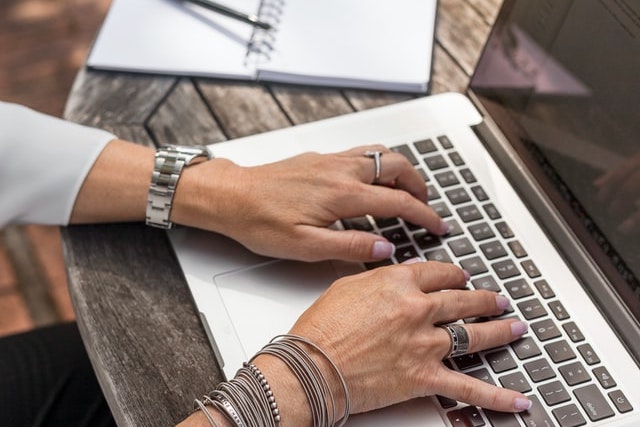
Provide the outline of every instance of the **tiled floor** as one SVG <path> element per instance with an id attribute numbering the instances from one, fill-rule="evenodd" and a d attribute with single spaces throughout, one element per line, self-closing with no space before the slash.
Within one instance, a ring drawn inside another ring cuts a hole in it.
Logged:
<path id="1" fill-rule="evenodd" d="M 61 116 L 66 98 L 78 69 L 82 65 L 91 42 L 105 15 L 111 0 L 0 0 L 0 100 L 19 103 L 52 115 Z M 73 312 L 67 291 L 59 232 L 56 227 L 29 226 L 13 226 L 0 231 L 0 336 L 29 329 L 36 326 L 73 318 Z"/>

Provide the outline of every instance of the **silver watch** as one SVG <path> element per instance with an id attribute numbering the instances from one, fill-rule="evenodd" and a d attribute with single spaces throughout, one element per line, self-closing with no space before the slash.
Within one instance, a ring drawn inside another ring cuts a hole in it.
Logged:
<path id="1" fill-rule="evenodd" d="M 146 211 L 146 224 L 152 226 L 167 229 L 171 228 L 172 224 L 170 220 L 170 216 L 175 190 L 184 167 L 204 161 L 213 157 L 207 148 L 203 146 L 177 146 L 171 145 L 163 147 L 157 149 L 155 157 L 155 164 L 148 195 Z"/>

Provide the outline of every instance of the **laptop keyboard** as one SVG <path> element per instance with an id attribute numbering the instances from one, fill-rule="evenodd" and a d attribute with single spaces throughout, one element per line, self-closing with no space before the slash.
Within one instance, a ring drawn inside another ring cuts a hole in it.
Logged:
<path id="1" fill-rule="evenodd" d="M 423 176 L 429 188 L 429 203 L 450 226 L 450 233 L 444 239 L 398 218 L 374 218 L 369 216 L 342 220 L 343 228 L 362 230 L 381 234 L 397 247 L 393 260 L 367 264 L 369 269 L 418 257 L 425 259 L 458 264 L 471 274 L 470 285 L 476 289 L 484 289 L 500 293 L 510 298 L 512 308 L 498 318 L 517 317 L 529 322 L 529 332 L 521 339 L 507 346 L 445 360 L 448 366 L 489 383 L 516 390 L 527 395 L 534 403 L 532 409 L 522 414 L 503 413 L 467 406 L 438 395 L 438 403 L 453 427 L 477 427 L 486 425 L 494 427 L 545 426 L 572 427 L 585 425 L 631 411 L 633 407 L 601 361 L 561 301 L 556 298 L 552 284 L 547 281 L 471 171 L 449 137 L 442 135 L 392 147 L 393 151 L 403 154 Z M 463 322 L 482 322 L 490 319 L 474 317 Z"/>

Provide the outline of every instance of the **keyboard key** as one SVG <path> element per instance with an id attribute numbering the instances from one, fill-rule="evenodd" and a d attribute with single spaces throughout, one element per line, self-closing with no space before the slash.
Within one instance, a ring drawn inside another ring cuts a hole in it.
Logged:
<path id="1" fill-rule="evenodd" d="M 432 139 L 425 139 L 418 141 L 414 142 L 414 146 L 416 149 L 420 154 L 424 154 L 432 152 L 437 151 L 437 148 L 435 144 Z"/>
<path id="2" fill-rule="evenodd" d="M 471 199 L 470 197 L 464 188 L 457 188 L 450 190 L 446 191 L 445 194 L 452 205 L 456 205 L 469 202 Z"/>
<path id="3" fill-rule="evenodd" d="M 464 160 L 463 159 L 459 153 L 454 151 L 449 153 L 449 157 L 452 163 L 456 166 L 461 166 L 465 164 Z"/>
<path id="4" fill-rule="evenodd" d="M 574 390 L 574 394 L 589 418 L 593 421 L 598 421 L 615 415 L 613 410 L 595 384 L 591 384 L 578 389 Z"/>
<path id="5" fill-rule="evenodd" d="M 475 256 L 475 257 L 470 258 L 462 260 L 460 262 L 461 267 L 465 270 L 472 276 L 484 273 L 488 271 L 488 270 L 484 263 L 480 257 Z"/>
<path id="6" fill-rule="evenodd" d="M 471 282 L 475 289 L 483 289 L 496 292 L 500 292 L 501 290 L 499 286 L 495 280 L 492 276 L 485 276 L 480 278 L 474 279 Z"/>
<path id="7" fill-rule="evenodd" d="M 385 266 L 393 265 L 394 263 L 389 259 L 384 259 L 386 260 L 382 260 L 373 262 L 365 263 L 365 266 L 367 270 L 373 270 L 373 269 Z"/>
<path id="8" fill-rule="evenodd" d="M 440 136 L 438 136 L 437 139 L 441 145 L 443 149 L 447 150 L 453 148 L 453 145 L 448 136 L 444 135 Z"/>
<path id="9" fill-rule="evenodd" d="M 503 238 L 508 239 L 514 237 L 514 235 L 511 229 L 506 222 L 502 221 L 504 222 L 499 222 L 495 224 L 495 228 L 496 227 Z"/>
<path id="10" fill-rule="evenodd" d="M 438 154 L 439 155 L 428 156 L 430 157 L 424 157 L 424 161 L 427 166 L 429 170 L 433 171 L 441 169 L 448 167 L 448 164 L 446 160 L 442 155 Z"/>
<path id="11" fill-rule="evenodd" d="M 487 259 L 491 260 L 495 259 L 500 258 L 507 255 L 507 253 L 503 246 L 501 242 L 497 241 L 491 241 L 493 242 L 484 243 L 479 246 L 481 250 Z"/>
<path id="12" fill-rule="evenodd" d="M 546 359 L 538 359 L 524 364 L 525 369 L 531 378 L 534 382 L 538 382 L 546 380 L 555 377 L 556 375 L 549 363 Z"/>
<path id="13" fill-rule="evenodd" d="M 402 227 L 398 227 L 388 230 L 386 230 L 381 233 L 383 237 L 384 237 L 390 242 L 398 246 L 409 243 L 410 242 L 409 237 Z"/>
<path id="14" fill-rule="evenodd" d="M 577 349 L 585 361 L 588 365 L 592 365 L 600 363 L 600 359 L 599 358 L 593 349 L 590 344 L 584 344 L 577 347 Z"/>
<path id="15" fill-rule="evenodd" d="M 418 257 L 418 254 L 416 250 L 413 246 L 406 246 L 402 247 L 398 247 L 394 255 L 395 260 L 396 258 L 397 263 L 401 263 L 410 259 Z"/>
<path id="16" fill-rule="evenodd" d="M 489 203 L 484 205 L 483 204 L 483 208 L 487 214 L 488 217 L 493 220 L 496 220 L 502 217 L 498 210 L 493 203 Z"/>
<path id="17" fill-rule="evenodd" d="M 452 427 L 468 427 L 467 425 L 467 421 L 465 417 L 462 413 L 461 410 L 455 410 L 447 412 L 447 417 Z"/>
<path id="18" fill-rule="evenodd" d="M 580 330 L 575 323 L 576 322 L 568 322 L 562 325 L 562 326 L 566 334 L 568 335 L 572 342 L 579 342 L 584 340 L 585 338 L 581 331 Z"/>
<path id="19" fill-rule="evenodd" d="M 560 423 L 560 427 L 576 427 L 581 426 L 586 424 L 586 421 L 574 403 L 569 405 L 552 410 L 552 413 L 556 419 Z"/>
<path id="20" fill-rule="evenodd" d="M 609 398 L 610 398 L 618 410 L 619 412 L 623 413 L 632 411 L 633 407 L 624 394 L 619 390 L 615 390 L 608 393 Z"/>
<path id="21" fill-rule="evenodd" d="M 400 221 L 395 217 L 388 217 L 384 218 L 378 217 L 373 219 L 378 227 L 379 228 L 387 228 L 393 226 L 399 225 Z"/>
<path id="22" fill-rule="evenodd" d="M 444 396 L 436 395 L 436 397 L 438 401 L 443 409 L 449 409 L 457 406 L 457 401 Z"/>
<path id="23" fill-rule="evenodd" d="M 542 385 L 538 387 L 538 391 L 546 403 L 551 406 L 568 401 L 572 398 L 571 397 L 564 386 L 560 381 L 554 381 L 549 383 Z"/>
<path id="24" fill-rule="evenodd" d="M 617 385 L 614 379 L 610 375 L 608 371 L 603 365 L 592 370 L 593 375 L 594 375 L 602 387 L 606 389 L 614 387 Z"/>
<path id="25" fill-rule="evenodd" d="M 511 344 L 511 347 L 518 358 L 522 360 L 537 356 L 541 354 L 541 352 L 539 348 L 535 342 L 531 337 L 524 337 Z"/>
<path id="26" fill-rule="evenodd" d="M 520 272 L 515 264 L 510 260 L 505 260 L 492 264 L 492 267 L 496 273 L 499 278 L 503 280 L 520 275 Z"/>
<path id="27" fill-rule="evenodd" d="M 553 426 L 553 420 L 549 416 L 543 407 L 536 395 L 528 396 L 533 404 L 531 409 L 520 414 L 524 422 L 527 427 L 549 426 Z"/>
<path id="28" fill-rule="evenodd" d="M 522 258 L 528 255 L 526 251 L 519 241 L 517 240 L 513 240 L 508 243 L 509 246 L 511 250 L 515 257 L 520 258 Z"/>
<path id="29" fill-rule="evenodd" d="M 430 206 L 441 218 L 445 218 L 451 216 L 452 214 L 448 207 L 445 203 L 441 202 L 438 202 L 430 204 Z"/>
<path id="30" fill-rule="evenodd" d="M 454 172 L 450 171 L 438 173 L 434 175 L 436 180 L 441 187 L 448 187 L 459 184 L 459 181 Z"/>
<path id="31" fill-rule="evenodd" d="M 476 251 L 471 242 L 465 237 L 454 240 L 449 240 L 447 243 L 452 252 L 458 257 L 462 257 L 462 256 L 474 253 Z"/>
<path id="32" fill-rule="evenodd" d="M 430 202 L 434 200 L 437 200 L 441 198 L 441 196 L 439 192 L 435 186 L 431 184 L 427 186 L 428 192 L 428 201 Z"/>
<path id="33" fill-rule="evenodd" d="M 553 362 L 558 363 L 577 358 L 574 352 L 567 342 L 563 340 L 560 341 L 553 342 L 544 346 L 544 347 L 548 354 L 551 358 Z"/>
<path id="34" fill-rule="evenodd" d="M 492 369 L 495 373 L 499 373 L 507 371 L 516 368 L 517 364 L 507 349 L 502 349 L 486 354 L 485 357 Z"/>
<path id="35" fill-rule="evenodd" d="M 443 262 L 452 263 L 452 260 L 444 249 L 436 249 L 425 252 L 424 255 L 427 260 Z"/>
<path id="36" fill-rule="evenodd" d="M 496 385 L 491 376 L 489 372 L 486 368 L 481 368 L 476 370 L 467 372 L 465 373 L 468 375 L 485 382 L 491 385 Z"/>
<path id="37" fill-rule="evenodd" d="M 482 365 L 482 361 L 480 357 L 477 353 L 472 353 L 464 355 L 453 358 L 453 360 L 458 368 L 461 370 L 465 370 L 473 368 Z"/>
<path id="38" fill-rule="evenodd" d="M 522 267 L 530 278 L 536 278 L 540 276 L 541 274 L 534 262 L 531 260 L 526 260 L 521 262 Z"/>
<path id="39" fill-rule="evenodd" d="M 534 281 L 534 285 L 543 298 L 547 299 L 550 298 L 555 297 L 555 294 L 549 285 L 546 280 L 539 280 L 535 282 Z"/>
<path id="40" fill-rule="evenodd" d="M 570 317 L 570 316 L 560 301 L 553 301 L 548 304 L 548 305 L 551 311 L 555 316 L 557 320 L 564 320 Z"/>
<path id="41" fill-rule="evenodd" d="M 414 234 L 413 236 L 416 243 L 421 249 L 429 249 L 440 245 L 442 242 L 440 237 L 426 231 L 421 231 Z"/>
<path id="42" fill-rule="evenodd" d="M 560 373 L 567 383 L 568 385 L 572 386 L 586 382 L 592 380 L 588 372 L 584 367 L 580 361 L 567 364 L 562 366 L 558 368 Z"/>
<path id="43" fill-rule="evenodd" d="M 483 411 L 485 415 L 489 421 L 492 427 L 521 427 L 521 425 L 514 414 L 505 412 L 500 412 L 484 409 Z"/>
<path id="44" fill-rule="evenodd" d="M 476 185 L 476 186 L 471 187 L 471 190 L 474 195 L 478 201 L 482 202 L 487 200 L 490 198 L 489 197 L 484 190 L 480 185 Z"/>
<path id="45" fill-rule="evenodd" d="M 460 173 L 465 182 L 469 184 L 476 182 L 476 179 L 473 173 L 467 168 L 464 168 L 459 170 Z"/>
<path id="46" fill-rule="evenodd" d="M 373 231 L 373 227 L 368 218 L 366 217 L 358 217 L 356 218 L 351 218 L 342 220 L 342 224 L 345 229 L 349 229 L 363 231 Z"/>
<path id="47" fill-rule="evenodd" d="M 462 207 L 458 208 L 456 211 L 464 223 L 468 223 L 482 218 L 482 214 L 476 205 L 469 205 Z"/>
<path id="48" fill-rule="evenodd" d="M 415 166 L 419 164 L 419 162 L 417 158 L 416 158 L 408 145 L 405 144 L 403 145 L 398 146 L 394 147 L 390 147 L 391 151 L 402 154 L 403 156 L 407 158 L 411 164 Z"/>
<path id="49" fill-rule="evenodd" d="M 447 237 L 452 237 L 463 234 L 463 231 L 457 220 L 453 219 L 452 219 L 445 221 L 448 226 L 449 226 L 449 230 L 447 234 Z"/>
<path id="50" fill-rule="evenodd" d="M 495 235 L 488 223 L 475 224 L 468 227 L 469 232 L 471 233 L 475 241 L 482 241 L 490 238 L 495 237 Z"/>
<path id="51" fill-rule="evenodd" d="M 531 324 L 530 327 L 531 329 L 540 341 L 545 341 L 556 338 L 561 336 L 561 332 L 555 324 L 552 319 L 546 319 Z"/>
<path id="52" fill-rule="evenodd" d="M 463 408 L 462 407 L 461 411 L 466 421 L 465 427 L 481 427 L 485 425 L 484 419 L 482 417 L 477 407 L 473 406 L 467 406 Z"/>
<path id="53" fill-rule="evenodd" d="M 533 295 L 533 291 L 524 279 L 517 279 L 505 283 L 504 286 L 507 291 L 513 299 L 519 299 L 528 296 Z"/>
<path id="54" fill-rule="evenodd" d="M 526 320 L 534 319 L 545 316 L 547 312 L 541 302 L 537 298 L 518 303 L 517 305 L 521 313 L 522 313 Z"/>
<path id="55" fill-rule="evenodd" d="M 532 389 L 530 385 L 524 375 L 520 372 L 514 372 L 514 373 L 503 376 L 499 378 L 499 380 L 503 387 L 509 389 L 520 392 L 525 393 L 531 391 Z"/>

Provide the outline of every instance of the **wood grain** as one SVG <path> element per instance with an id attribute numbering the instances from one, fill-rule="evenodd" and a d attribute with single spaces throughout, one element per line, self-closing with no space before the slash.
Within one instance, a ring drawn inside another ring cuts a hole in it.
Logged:
<path id="1" fill-rule="evenodd" d="M 171 426 L 188 414 L 194 397 L 211 389 L 222 377 L 199 320 L 183 276 L 164 232 L 136 224 L 115 224 L 111 225 L 67 227 L 62 234 L 69 272 L 70 288 L 82 334 L 106 396 L 120 426 Z M 249 135 L 402 101 L 415 97 L 408 94 L 233 82 L 210 79 L 193 79 L 105 72 L 84 69 L 77 77 L 65 113 L 66 117 L 77 122 L 104 127 L 123 137 L 148 145 L 179 144 L 206 144 Z M 500 0 L 440 0 L 433 72 L 432 92 L 464 91 Z"/>

